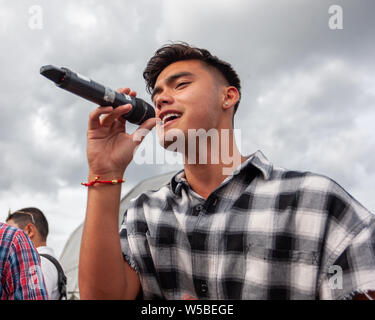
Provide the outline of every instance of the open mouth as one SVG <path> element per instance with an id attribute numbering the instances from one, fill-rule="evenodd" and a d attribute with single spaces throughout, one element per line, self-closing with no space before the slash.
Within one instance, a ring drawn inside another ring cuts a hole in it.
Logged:
<path id="1" fill-rule="evenodd" d="M 164 115 L 163 116 L 161 120 L 162 120 L 162 125 L 165 126 L 170 124 L 174 122 L 182 116 L 182 114 L 172 112 L 174 113 L 167 113 Z"/>

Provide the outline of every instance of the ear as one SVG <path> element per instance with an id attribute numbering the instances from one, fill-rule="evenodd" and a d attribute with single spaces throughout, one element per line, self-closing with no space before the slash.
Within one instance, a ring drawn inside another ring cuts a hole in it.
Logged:
<path id="1" fill-rule="evenodd" d="M 36 229 L 34 224 L 30 223 L 29 223 L 24 227 L 23 231 L 28 235 L 30 239 L 34 239 L 32 238 L 34 237 L 36 233 Z"/>
<path id="2" fill-rule="evenodd" d="M 225 87 L 224 98 L 223 104 L 223 108 L 226 109 L 234 108 L 235 104 L 238 102 L 239 98 L 239 93 L 237 89 L 233 86 L 227 86 L 229 87 Z"/>

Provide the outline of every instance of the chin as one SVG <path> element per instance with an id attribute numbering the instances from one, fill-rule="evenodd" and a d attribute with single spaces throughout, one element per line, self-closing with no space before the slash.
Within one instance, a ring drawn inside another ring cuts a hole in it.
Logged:
<path id="1" fill-rule="evenodd" d="M 172 151 L 183 152 L 183 151 L 185 147 L 185 142 L 187 139 L 187 135 L 182 129 L 178 128 L 168 128 L 165 130 L 160 126 L 156 128 L 156 132 L 158 137 L 158 141 L 161 146 L 166 149 L 170 151 Z"/>

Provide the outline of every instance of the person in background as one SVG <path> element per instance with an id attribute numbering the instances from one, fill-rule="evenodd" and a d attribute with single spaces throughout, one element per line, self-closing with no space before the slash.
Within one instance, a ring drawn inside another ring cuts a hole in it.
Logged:
<path id="1" fill-rule="evenodd" d="M 41 260 L 41 265 L 49 297 L 52 300 L 58 300 L 66 296 L 65 291 L 61 289 L 61 277 L 65 277 L 61 266 L 58 261 L 52 248 L 46 245 L 49 229 L 48 222 L 42 211 L 37 208 L 30 207 L 21 209 L 9 214 L 6 222 L 12 226 L 23 230 L 29 237 L 39 253 Z"/>
<path id="2" fill-rule="evenodd" d="M 11 226 L 0 222 L 0 300 L 47 300 L 48 296 L 40 264 L 40 260 L 38 254 L 31 241 L 24 232 Z"/>

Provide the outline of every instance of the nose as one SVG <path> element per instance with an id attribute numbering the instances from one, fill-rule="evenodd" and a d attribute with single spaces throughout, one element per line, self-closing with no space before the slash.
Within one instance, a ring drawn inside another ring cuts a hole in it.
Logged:
<path id="1" fill-rule="evenodd" d="M 174 100 L 173 96 L 166 91 L 164 91 L 159 94 L 158 95 L 155 100 L 155 105 L 156 109 L 160 111 L 165 105 L 169 105 L 173 104 Z"/>

